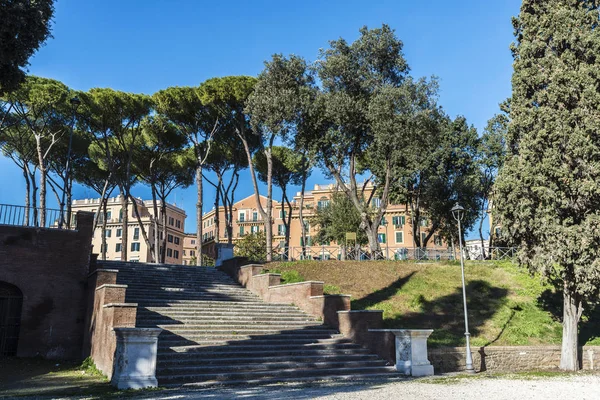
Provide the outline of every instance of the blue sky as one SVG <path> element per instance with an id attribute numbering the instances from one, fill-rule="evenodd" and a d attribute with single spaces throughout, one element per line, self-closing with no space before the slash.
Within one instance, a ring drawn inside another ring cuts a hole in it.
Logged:
<path id="1" fill-rule="evenodd" d="M 451 116 L 463 115 L 481 131 L 486 121 L 498 111 L 498 104 L 509 96 L 512 59 L 508 48 L 513 39 L 511 17 L 518 14 L 520 1 L 442 0 L 419 1 L 399 0 L 260 1 L 144 0 L 109 0 L 97 1 L 57 0 L 52 37 L 31 60 L 30 73 L 59 80 L 76 90 L 87 90 L 93 87 L 110 87 L 118 90 L 150 94 L 169 86 L 197 85 L 210 77 L 233 75 L 257 75 L 273 53 L 296 54 L 314 61 L 320 48 L 327 47 L 328 41 L 341 37 L 353 42 L 361 26 L 377 27 L 384 23 L 389 24 L 404 43 L 405 55 L 415 77 L 435 75 L 439 77 L 441 89 L 440 103 Z M 0 203 L 23 204 L 24 184 L 18 170 L 9 159 L 0 157 Z M 178 191 L 170 198 L 187 211 L 186 230 L 193 231 L 195 224 L 195 187 Z M 237 198 L 242 198 L 253 193 L 247 172 L 243 172 Z M 215 191 L 206 185 L 204 212 L 211 209 Z M 94 196 L 88 188 L 75 187 L 74 198 Z M 325 181 L 320 172 L 314 172 L 308 186 Z M 145 198 L 149 191 L 139 186 L 134 193 Z M 55 206 L 53 196 L 49 194 L 50 207 Z"/>

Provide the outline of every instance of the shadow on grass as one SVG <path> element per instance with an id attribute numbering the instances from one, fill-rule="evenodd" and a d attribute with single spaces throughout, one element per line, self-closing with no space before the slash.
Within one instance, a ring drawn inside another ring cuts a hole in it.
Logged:
<path id="1" fill-rule="evenodd" d="M 453 293 L 429 301 L 420 295 L 416 300 L 419 311 L 409 312 L 395 318 L 388 318 L 384 320 L 384 327 L 391 328 L 435 329 L 428 343 L 433 347 L 446 346 L 463 346 L 465 329 L 464 322 L 462 287 L 457 287 Z M 504 288 L 496 287 L 483 280 L 475 280 L 468 283 L 466 289 L 470 332 L 472 336 L 479 336 L 485 323 L 495 315 L 498 310 L 507 304 L 509 291 Z M 353 309 L 362 309 L 392 298 L 402 286 L 409 280 L 412 274 L 396 281 L 391 285 L 352 303 Z M 510 323 L 511 318 L 506 322 L 502 331 L 504 331 Z M 502 333 L 490 343 L 496 341 Z M 513 315 L 518 309 L 513 309 Z"/>
<path id="2" fill-rule="evenodd" d="M 399 290 L 410 280 L 415 273 L 415 270 L 408 275 L 404 277 L 399 278 L 394 282 L 386 287 L 378 290 L 358 300 L 352 301 L 352 309 L 357 310 L 363 310 L 369 307 L 389 299 L 396 295 Z"/>
<path id="3" fill-rule="evenodd" d="M 600 338 L 600 304 L 584 307 L 584 310 L 582 318 L 579 324 L 579 345 L 583 346 L 588 342 Z M 538 306 L 550 313 L 555 320 L 562 323 L 563 313 L 563 295 L 562 291 L 557 291 L 550 289 L 546 289 L 537 299 Z"/>

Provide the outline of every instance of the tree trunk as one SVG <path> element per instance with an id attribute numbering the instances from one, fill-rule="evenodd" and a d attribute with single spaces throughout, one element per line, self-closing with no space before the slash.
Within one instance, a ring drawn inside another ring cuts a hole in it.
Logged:
<path id="1" fill-rule="evenodd" d="M 147 234 L 145 227 L 141 218 L 136 200 L 129 193 L 129 198 L 131 199 L 132 203 L 133 210 L 137 220 L 142 237 L 147 246 L 150 251 L 151 262 L 156 264 L 157 257 L 152 245 Z"/>
<path id="2" fill-rule="evenodd" d="M 162 241 L 161 239 L 162 254 L 160 262 L 164 264 L 166 261 L 166 254 L 168 242 L 167 243 L 168 236 L 167 227 L 168 219 L 166 211 L 166 198 L 162 199 L 161 197 L 161 206 L 160 213 L 161 223 Z"/>
<path id="3" fill-rule="evenodd" d="M 46 174 L 47 172 L 45 167 L 43 154 L 42 152 L 40 139 L 36 137 L 36 141 L 38 156 L 38 161 L 40 173 L 40 210 L 40 226 L 45 228 L 46 224 Z"/>
<path id="4" fill-rule="evenodd" d="M 272 143 L 272 139 L 269 148 L 265 150 L 267 161 L 267 203 L 266 212 L 267 218 L 265 219 L 266 245 L 266 262 L 272 262 L 273 234 L 272 202 Z"/>
<path id="5" fill-rule="evenodd" d="M 121 257 L 121 261 L 127 261 L 128 253 L 128 197 L 127 195 L 121 187 L 121 199 L 122 227 L 122 238 Z"/>
<path id="6" fill-rule="evenodd" d="M 37 196 L 37 189 L 38 187 L 36 181 L 36 175 L 35 173 L 36 169 L 30 170 L 28 166 L 28 173 L 30 177 L 31 187 L 31 208 L 33 212 L 32 219 L 34 226 L 38 226 L 38 219 Z"/>
<path id="7" fill-rule="evenodd" d="M 578 296 L 565 287 L 563 294 L 563 330 L 560 369 L 568 371 L 576 371 L 579 369 L 578 350 L 578 325 L 581 314 L 581 301 Z"/>
<path id="8" fill-rule="evenodd" d="M 197 200 L 196 208 L 197 228 L 197 243 L 196 248 L 197 252 L 196 263 L 197 266 L 201 266 L 203 264 L 202 243 L 202 222 L 202 199 L 203 195 L 202 190 L 202 166 L 201 164 L 196 167 Z"/>
<path id="9" fill-rule="evenodd" d="M 67 183 L 68 188 L 66 196 L 67 197 L 66 212 L 66 224 L 68 229 L 71 229 L 72 217 L 72 188 L 73 180 L 74 179 L 70 178 Z"/>
<path id="10" fill-rule="evenodd" d="M 159 218 L 161 218 L 158 208 L 157 200 L 156 189 L 155 185 L 151 185 L 151 191 L 154 217 L 152 223 L 153 223 L 154 237 L 154 251 L 156 255 L 156 263 L 163 263 L 164 257 L 163 255 L 164 251 L 164 247 L 162 250 L 160 244 L 160 231 Z"/>
<path id="11" fill-rule="evenodd" d="M 371 252 L 371 259 L 376 259 L 376 253 L 378 252 L 379 248 L 378 238 L 378 234 L 377 230 L 372 229 L 372 228 L 368 226 L 365 230 L 368 239 L 370 254 Z"/>
<path id="12" fill-rule="evenodd" d="M 107 203 L 108 199 L 104 199 L 103 202 L 102 206 L 103 220 L 101 234 L 101 258 L 102 260 L 106 260 L 107 245 L 106 240 L 107 218 L 108 212 L 107 207 Z"/>
<path id="13" fill-rule="evenodd" d="M 215 244 L 218 243 L 220 234 L 220 224 L 219 199 L 221 192 L 221 187 L 220 183 L 217 187 L 215 198 L 215 236 L 214 240 Z"/>
<path id="14" fill-rule="evenodd" d="M 25 206 L 25 212 L 23 224 L 25 226 L 29 226 L 30 212 L 30 194 L 31 190 L 30 186 L 30 181 L 27 173 L 27 169 L 23 165 L 23 174 L 25 181 L 26 185 Z"/>
<path id="15" fill-rule="evenodd" d="M 485 216 L 485 208 L 482 204 L 482 214 L 479 223 L 479 232 L 481 244 L 481 252 L 482 260 L 485 260 L 486 258 L 485 248 L 484 243 L 483 230 L 482 228 Z M 485 205 L 485 200 L 484 203 Z"/>
<path id="16" fill-rule="evenodd" d="M 306 249 L 305 243 L 306 239 L 306 228 L 304 224 L 303 212 L 304 204 L 304 200 L 306 184 L 308 173 L 308 169 L 307 162 L 303 162 L 303 173 L 302 177 L 300 197 L 299 210 L 299 220 L 301 228 L 301 247 L 302 245 L 301 253 L 301 257 L 304 258 Z"/>

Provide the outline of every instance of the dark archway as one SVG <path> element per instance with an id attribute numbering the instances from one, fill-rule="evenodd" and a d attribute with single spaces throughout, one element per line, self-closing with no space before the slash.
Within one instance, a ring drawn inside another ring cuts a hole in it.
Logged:
<path id="1" fill-rule="evenodd" d="M 5 356 L 15 356 L 17 351 L 20 326 L 23 297 L 21 290 L 17 287 L 8 283 L 0 281 L 0 357 Z"/>

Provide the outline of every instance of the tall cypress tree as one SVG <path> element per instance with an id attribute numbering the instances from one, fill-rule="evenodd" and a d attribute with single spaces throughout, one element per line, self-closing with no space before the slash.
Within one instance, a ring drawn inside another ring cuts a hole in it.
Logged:
<path id="1" fill-rule="evenodd" d="M 563 339 L 560 368 L 567 370 L 577 370 L 578 325 L 584 310 L 590 303 L 598 300 L 600 277 L 600 60 L 599 0 L 524 0 L 518 18 L 513 19 L 516 41 L 512 47 L 514 67 L 508 136 L 508 160 L 499 175 L 495 190 L 495 209 L 503 227 L 505 237 L 519 247 L 519 261 L 533 273 L 539 273 L 555 286 L 563 296 Z"/>

